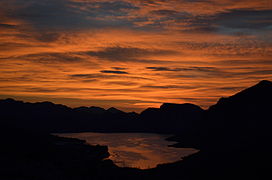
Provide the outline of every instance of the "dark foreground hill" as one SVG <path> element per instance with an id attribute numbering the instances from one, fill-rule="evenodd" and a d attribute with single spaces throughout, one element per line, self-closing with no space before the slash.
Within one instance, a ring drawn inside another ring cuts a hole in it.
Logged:
<path id="1" fill-rule="evenodd" d="M 221 98 L 218 103 L 208 109 L 205 113 L 203 121 L 198 125 L 199 132 L 193 137 L 191 137 L 177 146 L 181 146 L 185 142 L 199 148 L 200 152 L 190 157 L 183 162 L 171 166 L 165 165 L 162 169 L 167 168 L 169 172 L 175 169 L 187 169 L 182 175 L 187 176 L 193 179 L 197 179 L 203 177 L 210 179 L 262 179 L 267 175 L 271 177 L 270 173 L 272 169 L 270 165 L 272 158 L 272 118 L 271 114 L 272 110 L 272 82 L 268 81 L 261 81 L 261 82 L 232 96 L 225 98 Z M 173 139 L 182 139 L 187 137 L 181 136 Z M 157 168 L 156 172 L 160 172 Z"/>
<path id="2" fill-rule="evenodd" d="M 84 141 L 76 139 L 71 139 L 58 137 L 44 133 L 41 133 L 34 130 L 13 128 L 6 124 L 0 127 L 0 140 L 1 144 L 0 155 L 0 180 L 33 180 L 37 179 L 46 180 L 57 180 L 61 179 L 70 180 L 76 180 L 80 177 L 81 180 L 90 179 L 96 179 L 99 175 L 101 165 L 107 167 L 114 167 L 112 162 L 104 159 L 109 156 L 108 150 L 106 146 L 88 146 Z"/>

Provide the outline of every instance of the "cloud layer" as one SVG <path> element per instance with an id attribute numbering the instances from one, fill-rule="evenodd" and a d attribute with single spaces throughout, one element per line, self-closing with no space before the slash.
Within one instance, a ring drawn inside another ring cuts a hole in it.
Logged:
<path id="1" fill-rule="evenodd" d="M 15 97 L 34 101 L 48 99 L 74 106 L 87 105 L 97 105 L 105 107 L 114 106 L 127 110 L 134 110 L 139 111 L 149 106 L 158 106 L 164 102 L 182 103 L 189 102 L 206 107 L 215 102 L 218 97 L 230 95 L 263 79 L 272 80 L 272 10 L 271 3 L 266 0 L 221 0 L 168 0 L 73 0 L 0 0 L 0 97 Z"/>

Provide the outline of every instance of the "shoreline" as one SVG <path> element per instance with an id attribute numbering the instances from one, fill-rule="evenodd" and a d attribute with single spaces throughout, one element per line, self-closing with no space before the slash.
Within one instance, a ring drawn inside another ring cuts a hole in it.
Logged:
<path id="1" fill-rule="evenodd" d="M 85 132 L 83 133 L 61 133 L 53 134 L 62 137 L 74 138 L 84 140 L 86 144 L 88 144 L 92 146 L 99 145 L 107 146 L 110 154 L 110 158 L 107 158 L 114 162 L 117 167 L 124 168 L 135 168 L 143 170 L 155 168 L 162 164 L 171 164 L 176 162 L 181 161 L 186 157 L 196 153 L 198 150 L 194 148 L 190 147 L 176 147 L 174 146 L 180 142 L 169 139 L 175 135 L 171 134 L 145 133 L 139 133 L 131 132 L 127 133 L 121 132 L 123 133 L 118 132 L 118 133 Z M 132 144 L 124 144 L 127 138 L 131 139 L 136 138 Z M 115 144 L 115 138 L 119 139 L 117 147 Z M 130 154 L 131 158 L 127 159 L 126 154 Z M 139 138 L 144 138 L 143 141 L 141 140 L 138 141 Z M 139 155 L 139 159 L 131 160 L 138 157 Z M 152 152 L 152 154 L 146 152 L 148 151 Z M 127 145 L 129 149 L 126 149 L 126 145 Z M 146 147 L 141 147 L 141 144 Z M 178 149 L 176 150 L 170 148 L 172 148 Z M 157 159 L 159 161 L 156 163 Z"/>

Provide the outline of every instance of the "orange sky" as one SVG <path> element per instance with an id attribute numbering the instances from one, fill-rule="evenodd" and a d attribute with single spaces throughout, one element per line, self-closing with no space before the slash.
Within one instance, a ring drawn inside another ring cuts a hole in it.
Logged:
<path id="1" fill-rule="evenodd" d="M 118 0 L 42 0 L 0 0 L 0 98 L 12 97 L 18 99 L 28 101 L 51 101 L 72 106 L 100 106 L 106 108 L 113 106 L 126 111 L 139 111 L 148 107 L 159 107 L 163 102 L 181 103 L 190 102 L 201 106 L 205 108 L 214 103 L 222 96 L 228 96 L 263 79 L 272 80 L 272 4 L 270 0 L 167 0 Z"/>

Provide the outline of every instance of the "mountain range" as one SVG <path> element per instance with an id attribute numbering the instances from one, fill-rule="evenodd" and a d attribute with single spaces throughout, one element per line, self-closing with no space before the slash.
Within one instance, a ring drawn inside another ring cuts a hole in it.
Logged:
<path id="1" fill-rule="evenodd" d="M 204 110 L 198 106 L 193 104 L 178 104 L 166 103 L 162 104 L 160 108 L 149 108 L 138 114 L 134 112 L 127 113 L 113 107 L 106 110 L 102 108 L 93 106 L 89 107 L 85 107 L 71 108 L 64 105 L 47 102 L 29 103 L 12 99 L 0 100 L 0 110 L 2 122 L 7 123 L 19 128 L 34 128 L 42 131 L 55 132 L 78 132 L 85 131 L 108 132 L 145 132 L 168 133 L 191 135 L 197 134 L 204 129 L 206 130 L 222 132 L 228 128 L 232 128 L 232 133 L 243 130 L 248 131 L 256 129 L 256 120 L 263 119 L 264 123 L 262 128 L 269 127 L 265 124 L 270 123 L 268 119 L 271 106 L 270 105 L 272 99 L 271 95 L 272 89 L 272 82 L 264 80 L 253 86 L 227 98 L 221 98 L 215 105 L 211 106 L 208 110 Z"/>
<path id="2" fill-rule="evenodd" d="M 49 102 L 28 103 L 21 101 L 17 101 L 13 99 L 7 99 L 3 100 L 0 100 L 0 111 L 2 118 L 2 120 L 18 128 L 30 128 L 50 132 L 80 132 L 84 131 L 107 132 L 145 132 L 168 133 L 172 133 L 180 131 L 180 130 L 185 131 L 194 127 L 202 117 L 204 110 L 198 106 L 191 104 L 175 104 L 165 103 L 159 108 L 149 108 L 138 114 L 134 112 L 127 113 L 113 107 L 108 109 L 107 110 L 99 107 L 85 107 L 71 108 L 64 105 L 56 104 Z"/>

